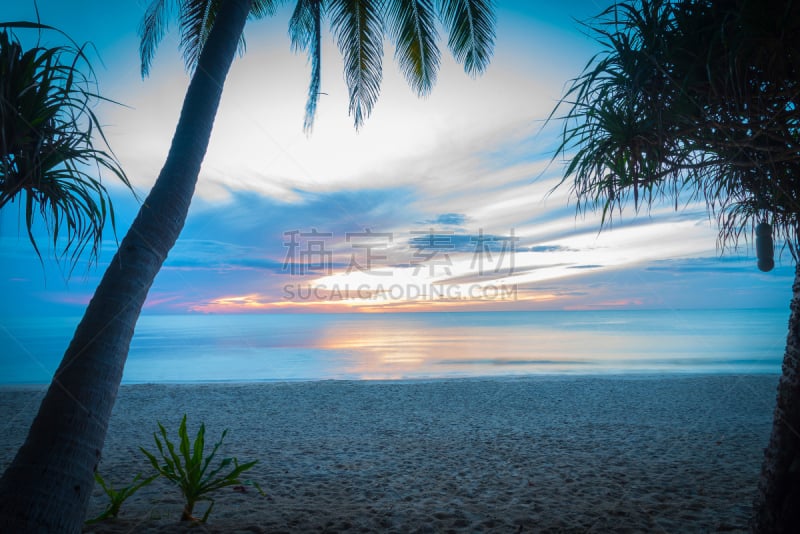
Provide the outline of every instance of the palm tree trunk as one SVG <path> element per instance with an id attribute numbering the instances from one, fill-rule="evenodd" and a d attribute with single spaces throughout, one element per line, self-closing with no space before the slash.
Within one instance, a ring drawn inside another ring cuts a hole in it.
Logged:
<path id="1" fill-rule="evenodd" d="M 772 431 L 762 467 L 751 530 L 760 534 L 795 533 L 800 532 L 800 262 L 796 267 L 787 340 L 778 392 Z"/>
<path id="2" fill-rule="evenodd" d="M 150 287 L 184 225 L 202 161 L 207 148 L 224 81 L 235 55 L 252 0 L 225 0 L 190 83 L 165 165 L 100 283 L 79 325 L 42 403 L 25 442 L 0 480 L 0 532 L 76 533 L 81 531 L 94 483 L 93 474 L 99 462 L 111 413 L 117 394 L 135 325 Z"/>

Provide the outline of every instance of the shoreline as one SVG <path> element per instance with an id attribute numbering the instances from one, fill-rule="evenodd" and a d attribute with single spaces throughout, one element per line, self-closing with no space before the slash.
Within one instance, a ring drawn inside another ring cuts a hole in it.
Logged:
<path id="1" fill-rule="evenodd" d="M 221 489 L 204 532 L 476 532 L 668 531 L 673 532 L 744 531 L 771 426 L 778 375 L 670 375 L 644 377 L 637 375 L 441 379 L 426 381 L 341 381 L 123 385 L 116 403 L 99 470 L 116 488 L 149 468 L 138 447 L 154 450 L 152 434 L 159 419 L 174 439 L 180 417 L 187 412 L 190 437 L 204 421 L 208 448 L 226 427 L 230 430 L 219 455 L 260 462 L 242 478 L 258 481 L 268 496 Z M 164 480 L 157 480 L 124 503 L 119 520 L 92 525 L 85 532 L 179 532 L 180 494 Z M 0 407 L 11 415 L 0 438 L 0 469 L 6 465 L 21 442 L 43 391 L 0 389 Z M 89 516 L 97 515 L 107 501 L 96 487 Z"/>
<path id="2" fill-rule="evenodd" d="M 780 370 L 765 372 L 745 372 L 737 371 L 725 372 L 717 371 L 713 372 L 688 370 L 684 371 L 671 371 L 658 372 L 651 370 L 643 371 L 613 372 L 577 372 L 573 373 L 559 372 L 543 372 L 519 374 L 463 376 L 441 376 L 398 378 L 295 378 L 219 380 L 151 381 L 122 381 L 119 387 L 154 386 L 215 386 L 238 385 L 250 386 L 284 384 L 330 383 L 359 384 L 385 384 L 490 381 L 506 382 L 511 381 L 606 379 L 611 380 L 664 380 L 690 378 L 719 377 L 735 378 L 740 377 L 773 377 L 777 379 L 781 376 Z M 52 382 L 21 383 L 0 383 L 0 393 L 5 391 L 46 389 Z"/>

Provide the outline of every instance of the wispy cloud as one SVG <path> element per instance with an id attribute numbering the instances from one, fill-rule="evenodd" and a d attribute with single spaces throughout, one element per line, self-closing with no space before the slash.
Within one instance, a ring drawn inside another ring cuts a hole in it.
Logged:
<path id="1" fill-rule="evenodd" d="M 765 276 L 755 270 L 747 252 L 721 260 L 715 248 L 716 231 L 702 206 L 690 205 L 676 213 L 672 206 L 660 205 L 638 216 L 627 210 L 602 232 L 598 213 L 577 214 L 568 183 L 561 184 L 562 161 L 551 161 L 558 128 L 541 129 L 568 79 L 576 74 L 595 47 L 571 22 L 601 9 L 591 2 L 533 10 L 525 3 L 500 5 L 497 52 L 487 74 L 473 81 L 446 55 L 437 87 L 427 99 L 417 99 L 388 60 L 381 97 L 365 128 L 356 133 L 347 114 L 347 90 L 341 77 L 342 67 L 330 35 L 325 37 L 323 87 L 315 129 L 309 137 L 302 130 L 308 70 L 304 57 L 291 54 L 285 37 L 286 17 L 249 25 L 247 55 L 236 61 L 229 77 L 187 225 L 155 283 L 147 305 L 151 312 L 397 311 L 746 305 L 777 306 L 788 300 L 791 273 L 788 264 Z M 149 80 L 137 79 L 135 45 L 109 58 L 100 83 L 129 107 L 105 106 L 99 109 L 112 144 L 132 180 L 143 194 L 151 187 L 166 155 L 188 81 L 172 38 L 164 42 Z M 13 313 L 11 302 L 34 309 L 43 302 L 82 307 L 99 279 L 97 270 L 69 281 L 49 262 L 42 277 L 17 222 L 6 212 L 0 220 L 1 288 L 7 296 L 3 313 Z M 120 216 L 120 234 L 138 208 L 126 193 L 112 185 Z M 116 245 L 112 238 L 105 244 L 99 271 L 108 263 Z M 135 23 L 120 38 L 135 41 Z"/>

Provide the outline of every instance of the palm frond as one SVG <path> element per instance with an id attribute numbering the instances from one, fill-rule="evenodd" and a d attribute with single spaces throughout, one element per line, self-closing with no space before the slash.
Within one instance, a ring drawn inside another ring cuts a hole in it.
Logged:
<path id="1" fill-rule="evenodd" d="M 345 80 L 348 86 L 350 103 L 349 112 L 354 118 L 354 126 L 358 129 L 369 115 L 379 95 L 382 78 L 383 28 L 380 3 L 372 0 L 331 0 L 329 8 L 331 16 L 332 29 L 337 41 L 337 45 L 344 57 Z"/>
<path id="2" fill-rule="evenodd" d="M 187 70 L 191 73 L 195 68 L 202 52 L 220 9 L 223 0 L 181 0 L 179 20 L 181 32 L 181 41 L 180 46 L 183 53 L 183 60 Z M 239 54 L 244 54 L 245 48 L 244 33 L 239 39 Z M 262 9 L 266 9 L 266 5 L 261 5 Z"/>
<path id="3" fill-rule="evenodd" d="M 158 45 L 168 30 L 172 10 L 175 6 L 176 0 L 155 0 L 148 6 L 139 28 L 140 44 L 139 49 L 141 64 L 141 74 L 143 78 L 148 76 L 150 67 Z"/>
<path id="4" fill-rule="evenodd" d="M 252 18 L 259 19 L 275 15 L 278 6 L 287 0 L 253 0 L 250 15 Z"/>
<path id="5" fill-rule="evenodd" d="M 96 260 L 106 222 L 114 226 L 114 215 L 109 193 L 99 177 L 109 171 L 130 188 L 130 183 L 111 152 L 94 147 L 93 139 L 96 131 L 108 147 L 97 118 L 90 106 L 100 98 L 91 89 L 94 81 L 79 70 L 78 62 L 86 59 L 82 50 L 62 47 L 24 49 L 3 30 L 0 34 L 0 114 L 3 118 L 0 135 L 0 209 L 18 200 L 24 208 L 24 221 L 28 236 L 38 256 L 43 257 L 34 232 L 37 217 L 41 219 L 52 240 L 54 250 L 74 267 L 88 246 L 91 260 Z"/>
<path id="6" fill-rule="evenodd" d="M 492 0 L 440 0 L 440 10 L 443 22 L 449 34 L 448 45 L 456 60 L 464 65 L 465 71 L 473 76 L 483 73 L 487 67 L 493 53 L 495 36 L 495 14 Z"/>
<path id="7" fill-rule="evenodd" d="M 556 153 L 571 156 L 563 177 L 574 176 L 572 190 L 577 198 L 579 208 L 601 209 L 604 223 L 609 222 L 615 209 L 621 210 L 630 199 L 637 211 L 641 205 L 651 206 L 654 201 L 674 195 L 676 202 L 691 174 L 693 150 L 681 144 L 677 123 L 665 121 L 663 111 L 671 106 L 672 92 L 660 90 L 667 81 L 655 58 L 661 54 L 659 29 L 668 27 L 669 11 L 658 6 L 646 5 L 638 11 L 625 4 L 612 6 L 601 14 L 602 20 L 619 20 L 618 10 L 623 11 L 622 18 L 639 28 L 650 28 L 646 31 L 632 33 L 614 23 L 609 30 L 602 24 L 593 28 L 605 50 L 592 58 L 580 76 L 573 80 L 561 103 L 569 106 L 569 110 L 563 118 L 562 142 Z M 678 155 L 685 159 L 684 163 L 675 163 Z"/>
<path id="8" fill-rule="evenodd" d="M 212 27 L 217 12 L 220 6 L 221 0 L 183 0 L 180 4 L 180 11 L 179 20 L 181 35 L 180 47 L 182 50 L 186 67 L 191 73 L 194 69 L 201 53 Z"/>
<path id="9" fill-rule="evenodd" d="M 292 48 L 295 52 L 300 51 L 306 51 L 311 65 L 311 76 L 305 113 L 304 130 L 308 133 L 312 131 L 321 85 L 321 28 L 323 4 L 321 0 L 299 0 L 289 23 L 289 30 Z"/>
<path id="10" fill-rule="evenodd" d="M 436 44 L 437 34 L 435 23 L 435 16 L 432 0 L 388 0 L 386 11 L 389 34 L 395 42 L 395 57 L 409 85 L 420 95 L 428 95 L 436 81 L 440 58 L 440 53 Z"/>
<path id="11" fill-rule="evenodd" d="M 173 10 L 177 7 L 179 24 L 181 35 L 180 47 L 182 51 L 186 68 L 191 73 L 195 68 L 200 54 L 213 25 L 216 15 L 220 9 L 222 0 L 154 0 L 147 9 L 139 29 L 140 42 L 141 72 L 143 77 L 147 76 L 157 47 L 167 31 Z M 286 0 L 253 0 L 250 17 L 258 19 L 274 15 L 278 6 Z M 246 45 L 243 35 L 239 43 L 239 53 L 243 55 Z"/>
<path id="12" fill-rule="evenodd" d="M 556 153 L 569 159 L 562 182 L 572 176 L 572 189 L 580 208 L 602 209 L 604 223 L 630 199 L 636 209 L 669 198 L 678 207 L 679 199 L 704 200 L 710 216 L 717 217 L 720 246 L 736 245 L 740 234 L 765 222 L 771 225 L 776 236 L 785 237 L 794 255 L 800 227 L 800 182 L 796 159 L 800 149 L 798 96 L 800 92 L 800 48 L 793 36 L 800 30 L 800 5 L 781 2 L 671 2 L 667 0 L 639 0 L 615 4 L 586 26 L 603 48 L 574 80 L 548 120 L 563 106 L 561 143 Z"/>

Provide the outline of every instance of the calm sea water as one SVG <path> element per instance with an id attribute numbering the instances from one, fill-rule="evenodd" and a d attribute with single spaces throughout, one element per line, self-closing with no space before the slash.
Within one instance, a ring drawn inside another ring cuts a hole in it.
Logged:
<path id="1" fill-rule="evenodd" d="M 123 379 L 127 383 L 154 382 L 346 379 L 410 379 L 541 374 L 652 373 L 779 373 L 787 329 L 788 310 L 752 310 L 672 311 L 595 311 L 435 313 L 355 315 L 206 315 L 142 316 L 139 321 Z M 47 318 L 34 323 L 3 320 L 0 325 L 0 383 L 49 383 L 79 318 Z"/>

